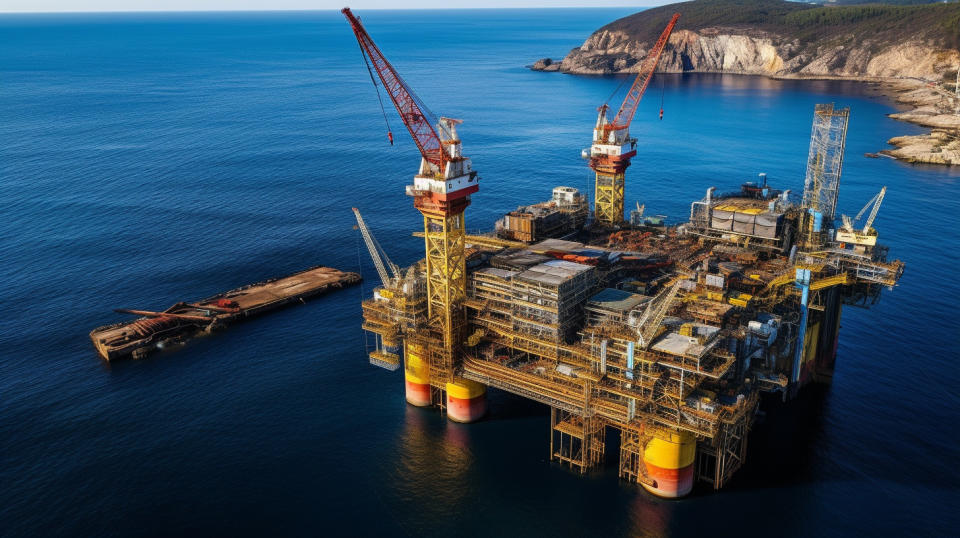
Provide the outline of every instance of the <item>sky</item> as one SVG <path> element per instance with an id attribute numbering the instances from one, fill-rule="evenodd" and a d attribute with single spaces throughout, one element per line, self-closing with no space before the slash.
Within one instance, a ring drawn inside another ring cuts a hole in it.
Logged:
<path id="1" fill-rule="evenodd" d="M 476 8 L 481 7 L 494 8 L 517 7 L 611 7 L 634 6 L 639 7 L 666 4 L 671 0 L 597 0 L 592 2 L 588 0 L 354 0 L 150 0 L 0 0 L 0 12 L 80 12 L 113 11 L 208 11 L 229 10 L 233 11 L 256 10 L 309 10 L 340 9 L 347 5 L 356 9 Z"/>

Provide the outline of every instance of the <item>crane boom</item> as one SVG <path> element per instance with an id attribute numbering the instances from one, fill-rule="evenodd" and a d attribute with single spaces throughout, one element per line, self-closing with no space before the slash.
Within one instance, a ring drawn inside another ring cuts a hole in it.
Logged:
<path id="1" fill-rule="evenodd" d="M 652 48 L 642 62 L 640 70 L 615 117 L 611 126 L 612 130 L 628 129 L 646 89 L 657 67 L 668 40 L 680 16 L 679 12 L 675 13 Z"/>
<path id="2" fill-rule="evenodd" d="M 864 224 L 864 227 L 862 231 L 863 234 L 867 234 L 871 227 L 876 217 L 885 195 L 886 187 L 884 186 L 875 198 L 875 202 L 868 218 Z"/>
<path id="3" fill-rule="evenodd" d="M 678 280 L 669 288 L 664 289 L 655 300 L 651 302 L 639 324 L 639 342 L 642 348 L 648 348 L 657 334 L 667 312 L 675 299 L 679 289 L 681 280 Z"/>
<path id="4" fill-rule="evenodd" d="M 443 142 L 436 129 L 443 129 L 440 123 L 384 56 L 367 32 L 358 18 L 354 16 L 349 8 L 344 8 L 342 12 L 348 20 L 364 55 L 372 64 L 396 109 L 424 159 L 437 167 L 440 171 L 444 170 L 446 158 L 443 149 Z M 447 140 L 453 137 L 445 136 Z"/>
<path id="5" fill-rule="evenodd" d="M 390 287 L 393 282 L 398 282 L 401 277 L 399 267 L 392 263 L 386 253 L 373 236 L 366 225 L 358 209 L 352 208 L 360 230 L 372 259 L 379 275 L 384 286 Z M 393 276 L 393 279 L 387 271 L 388 266 Z"/>
<path id="6" fill-rule="evenodd" d="M 846 215 L 841 215 L 843 222 L 842 228 L 836 231 L 835 241 L 842 244 L 850 244 L 851 248 L 858 249 L 862 253 L 867 253 L 869 249 L 875 246 L 878 238 L 877 231 L 872 228 L 886 193 L 885 185 L 879 192 L 870 199 L 853 219 Z M 863 224 L 862 229 L 854 229 L 855 224 L 866 212 L 870 209 L 869 215 Z"/>
<path id="7" fill-rule="evenodd" d="M 862 218 L 869 208 L 873 208 L 864 226 L 862 233 L 866 234 L 872 225 L 883 199 L 885 195 L 886 187 L 884 186 L 879 193 L 872 197 L 852 219 L 846 215 L 841 215 L 844 230 L 850 232 L 854 232 L 854 223 Z"/>
<path id="8" fill-rule="evenodd" d="M 852 221 L 858 221 L 866 212 L 876 201 L 878 195 L 873 195 L 857 214 Z"/>

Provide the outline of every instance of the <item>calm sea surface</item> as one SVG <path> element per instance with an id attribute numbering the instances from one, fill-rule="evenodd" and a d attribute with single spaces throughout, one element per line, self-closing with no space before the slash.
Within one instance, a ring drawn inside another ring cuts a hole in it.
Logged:
<path id="1" fill-rule="evenodd" d="M 195 535 L 651 535 L 956 535 L 958 522 L 958 301 L 960 169 L 913 166 L 865 157 L 892 136 L 921 130 L 885 117 L 895 106 L 869 85 L 839 82 L 791 82 L 723 75 L 664 76 L 652 84 L 632 128 L 643 147 L 628 173 L 627 200 L 680 220 L 710 185 L 729 190 L 765 171 L 777 187 L 801 190 L 813 104 L 833 101 L 852 108 L 840 208 L 852 215 L 884 184 L 889 190 L 876 224 L 883 240 L 908 266 L 901 285 L 871 311 L 845 309 L 836 377 L 829 390 L 813 390 L 754 429 L 748 466 L 719 494 L 700 486 L 689 499 L 664 502 L 617 480 L 613 453 L 606 469 L 584 478 L 548 462 L 548 408 L 491 390 L 489 419 L 466 427 L 404 404 L 401 374 L 367 365 L 358 304 L 377 278 L 352 226 L 351 206 L 358 206 L 395 262 L 408 265 L 422 255 L 422 243 L 409 235 L 422 224 L 403 188 L 419 165 L 416 150 L 392 110 L 388 112 L 398 144 L 389 147 L 373 88 L 348 25 L 336 11 L 305 14 L 0 15 L 0 536 Z M 596 109 L 621 80 L 529 72 L 522 67 L 543 56 L 561 57 L 594 29 L 630 10 L 551 10 L 360 12 L 375 41 L 436 113 L 465 119 L 459 134 L 483 181 L 467 216 L 470 229 L 489 229 L 497 216 L 522 204 L 545 199 L 556 184 L 588 189 L 592 177 L 578 153 L 589 141 Z M 86 334 L 94 327 L 123 319 L 113 307 L 157 309 L 317 264 L 364 272 L 365 284 L 192 343 L 180 352 L 109 366 L 97 358 Z M 661 97 L 666 117 L 656 119 Z"/>

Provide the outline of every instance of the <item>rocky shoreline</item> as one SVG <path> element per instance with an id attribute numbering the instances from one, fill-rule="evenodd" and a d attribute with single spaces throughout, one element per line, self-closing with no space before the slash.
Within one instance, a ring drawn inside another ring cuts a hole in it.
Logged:
<path id="1" fill-rule="evenodd" d="M 892 138 L 887 142 L 897 148 L 884 150 L 879 153 L 907 162 L 950 165 L 960 165 L 960 116 L 957 112 L 960 105 L 952 94 L 942 88 L 919 81 L 896 80 L 884 83 L 887 94 L 901 104 L 912 106 L 913 110 L 889 114 L 889 117 L 930 128 L 931 133 L 916 135 L 907 135 Z"/>

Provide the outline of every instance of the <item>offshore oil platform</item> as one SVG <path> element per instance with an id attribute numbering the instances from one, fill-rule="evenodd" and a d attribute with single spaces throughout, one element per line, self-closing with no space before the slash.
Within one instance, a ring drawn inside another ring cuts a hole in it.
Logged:
<path id="1" fill-rule="evenodd" d="M 424 219 L 425 258 L 404 270 L 392 264 L 355 208 L 356 218 L 383 284 L 363 304 L 363 328 L 375 336 L 369 362 L 393 371 L 403 366 L 407 402 L 415 406 L 438 406 L 452 421 L 471 422 L 485 415 L 487 386 L 549 405 L 551 458 L 583 473 L 605 461 L 608 430 L 619 430 L 619 476 L 663 497 L 684 497 L 699 480 L 719 490 L 744 463 L 748 436 L 763 393 L 788 401 L 807 383 L 829 381 L 833 373 L 843 305 L 870 306 L 903 275 L 903 262 L 889 261 L 873 224 L 885 193 L 885 188 L 854 218 L 836 215 L 849 109 L 816 105 L 802 198 L 768 185 L 765 176 L 725 195 L 712 188 L 690 206 L 689 220 L 673 227 L 643 216 L 641 207 L 624 223 L 624 178 L 638 143 L 629 133 L 630 124 L 679 15 L 675 15 L 641 64 L 641 69 L 612 121 L 602 105 L 587 156 L 596 176 L 592 223 L 581 208 L 586 198 L 574 189 L 559 188 L 550 203 L 521 207 L 489 235 L 467 235 L 463 216 L 478 185 L 478 175 L 461 149 L 456 120 L 434 116 L 389 63 L 350 9 L 344 9 L 373 77 L 374 70 L 422 154 L 419 170 L 406 190 Z"/>

